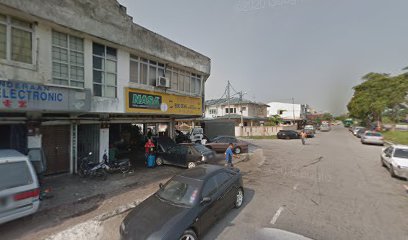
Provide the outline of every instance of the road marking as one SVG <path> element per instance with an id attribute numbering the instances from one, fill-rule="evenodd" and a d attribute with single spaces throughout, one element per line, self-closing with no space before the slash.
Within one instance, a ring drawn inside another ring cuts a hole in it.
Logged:
<path id="1" fill-rule="evenodd" d="M 276 222 L 278 218 L 284 209 L 284 208 L 282 205 L 277 211 L 270 222 L 273 226 Z"/>
<path id="2" fill-rule="evenodd" d="M 298 183 L 294 185 L 293 189 L 296 190 L 297 190 L 297 189 L 299 185 Z"/>

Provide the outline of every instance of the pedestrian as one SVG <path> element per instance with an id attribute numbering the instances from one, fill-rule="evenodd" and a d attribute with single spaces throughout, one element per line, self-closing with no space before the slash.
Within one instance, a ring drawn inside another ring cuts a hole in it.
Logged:
<path id="1" fill-rule="evenodd" d="M 229 143 L 229 145 L 225 153 L 226 158 L 225 159 L 226 163 L 225 164 L 226 167 L 233 167 L 233 162 L 232 164 L 233 157 L 238 158 L 239 158 L 239 156 L 233 153 L 233 143 Z"/>
<path id="2" fill-rule="evenodd" d="M 155 146 L 151 138 L 149 138 L 146 143 L 144 147 L 145 147 L 145 155 L 147 161 L 148 156 L 154 152 L 154 148 Z"/>
<path id="3" fill-rule="evenodd" d="M 306 134 L 304 130 L 303 129 L 300 133 L 300 137 L 302 142 L 302 145 L 305 145 L 305 142 Z"/>

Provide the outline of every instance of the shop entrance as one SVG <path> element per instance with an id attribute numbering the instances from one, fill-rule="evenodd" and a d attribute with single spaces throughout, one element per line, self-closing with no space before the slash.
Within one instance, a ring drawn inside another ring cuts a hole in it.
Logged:
<path id="1" fill-rule="evenodd" d="M 1 133 L 0 142 L 0 149 L 14 149 L 22 153 L 25 153 L 27 148 L 27 129 L 25 125 L 21 124 L 13 124 L 11 125 L 0 125 L 0 135 Z"/>
<path id="2" fill-rule="evenodd" d="M 45 126 L 41 127 L 42 140 L 42 144 L 46 158 L 47 164 L 47 168 L 46 175 L 61 173 L 69 172 L 70 166 L 70 125 L 56 125 L 54 126 Z"/>

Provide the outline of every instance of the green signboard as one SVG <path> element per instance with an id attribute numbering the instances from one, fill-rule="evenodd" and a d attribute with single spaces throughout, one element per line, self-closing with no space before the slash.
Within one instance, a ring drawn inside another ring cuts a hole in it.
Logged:
<path id="1" fill-rule="evenodd" d="M 134 108 L 153 109 L 160 109 L 161 104 L 162 102 L 162 97 L 158 95 L 147 94 L 143 93 L 133 92 L 129 92 L 129 108 Z"/>

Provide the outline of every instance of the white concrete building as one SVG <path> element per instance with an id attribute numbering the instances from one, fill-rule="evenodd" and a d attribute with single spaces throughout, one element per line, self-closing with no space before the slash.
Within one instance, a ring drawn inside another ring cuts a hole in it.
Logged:
<path id="1" fill-rule="evenodd" d="M 267 109 L 268 105 L 261 103 L 248 100 L 247 99 L 231 98 L 228 104 L 227 99 L 209 100 L 205 101 L 205 118 L 210 119 L 221 118 L 225 118 L 236 119 L 237 125 L 241 124 L 241 117 L 242 115 L 243 124 L 244 126 L 257 125 L 261 122 L 266 120 L 267 116 Z"/>
<path id="2" fill-rule="evenodd" d="M 140 126 L 145 131 L 148 126 L 155 132 L 172 136 L 176 118 L 202 117 L 205 82 L 210 74 L 211 62 L 209 58 L 134 23 L 124 7 L 115 0 L 68 0 L 64 1 L 40 0 L 0 0 L 0 131 L 3 137 L 0 141 L 0 148 L 13 148 L 22 151 L 28 147 L 42 147 L 47 158 L 49 174 L 64 172 L 74 173 L 77 168 L 78 158 L 91 151 L 100 159 L 110 144 L 123 140 L 131 142 L 135 126 Z"/>
<path id="3" fill-rule="evenodd" d="M 268 118 L 273 116 L 278 115 L 284 120 L 287 121 L 299 120 L 303 119 L 302 115 L 302 109 L 301 104 L 297 104 L 277 102 L 272 102 L 268 103 L 269 107 L 267 109 Z"/>

